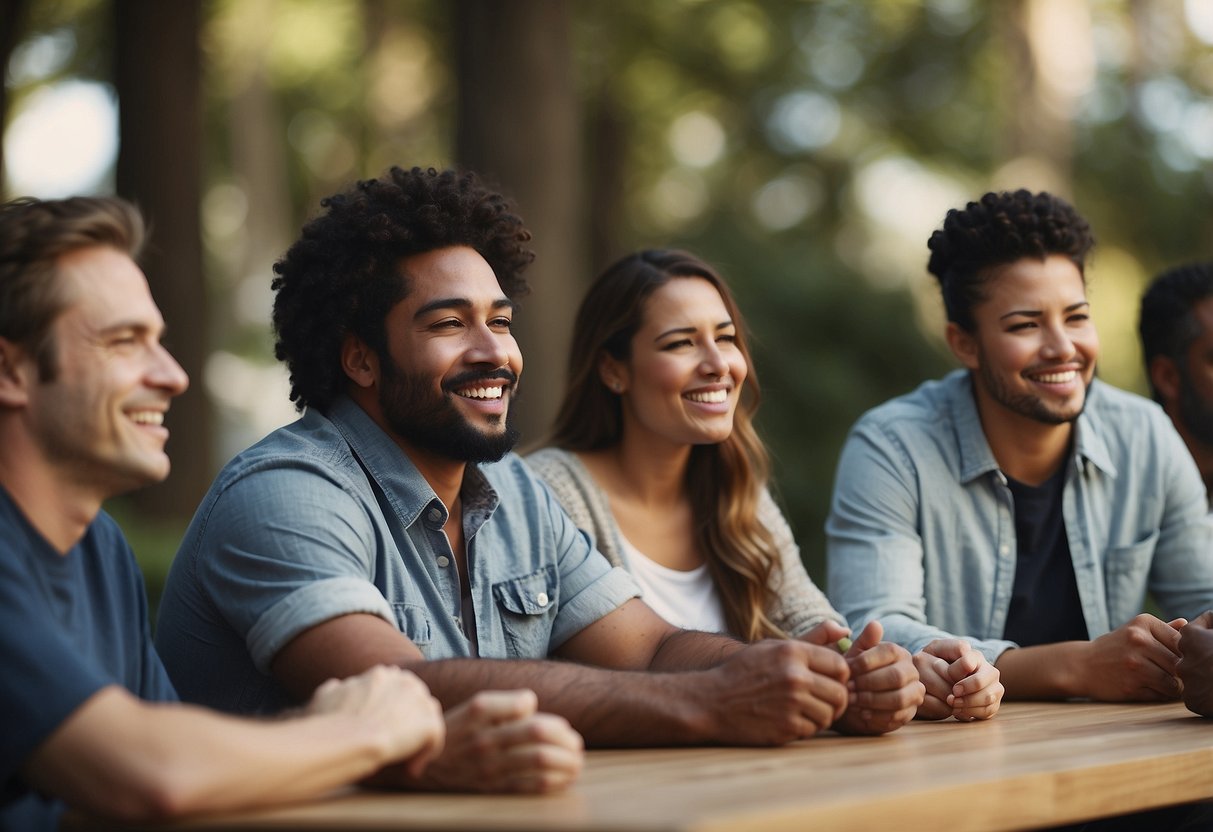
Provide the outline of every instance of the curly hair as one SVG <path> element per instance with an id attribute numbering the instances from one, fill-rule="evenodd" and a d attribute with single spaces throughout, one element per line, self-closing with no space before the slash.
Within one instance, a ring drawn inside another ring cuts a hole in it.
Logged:
<path id="1" fill-rule="evenodd" d="M 35 359 L 40 381 L 54 381 L 58 369 L 51 331 L 52 322 L 64 309 L 67 302 L 54 266 L 60 257 L 78 250 L 94 246 L 110 246 L 137 260 L 145 235 L 143 219 L 135 206 L 117 197 L 74 197 L 56 200 L 41 200 L 25 196 L 0 205 L 0 336 L 26 349 Z"/>
<path id="2" fill-rule="evenodd" d="M 712 578 L 719 591 L 730 632 L 747 640 L 784 635 L 765 613 L 774 601 L 772 582 L 781 561 L 773 537 L 757 516 L 759 500 L 769 481 L 769 456 L 752 423 L 761 393 L 747 346 L 744 322 L 727 284 L 715 270 L 694 255 L 678 250 L 644 250 L 624 257 L 606 269 L 592 284 L 578 311 L 568 365 L 566 391 L 548 442 L 570 451 L 605 449 L 621 441 L 623 432 L 622 406 L 619 395 L 606 388 L 596 369 L 603 352 L 623 362 L 630 358 L 632 338 L 642 325 L 647 300 L 660 288 L 679 276 L 704 278 L 717 289 L 737 331 L 737 345 L 749 368 L 744 384 L 744 395 L 734 415 L 733 430 L 725 442 L 693 446 L 684 481 L 692 508 L 696 546 L 704 555 Z"/>
<path id="3" fill-rule="evenodd" d="M 970 333 L 976 329 L 972 308 L 986 299 L 985 284 L 992 276 L 991 269 L 1025 258 L 1043 259 L 1054 253 L 1071 259 L 1085 280 L 1085 260 L 1095 242 L 1088 224 L 1068 202 L 1045 191 L 1037 194 L 1021 189 L 1013 192 L 989 192 L 975 202 L 969 202 L 963 210 L 949 210 L 941 229 L 935 231 L 928 240 L 930 255 L 928 269 L 939 281 L 948 319 Z"/>
<path id="4" fill-rule="evenodd" d="M 304 225 L 301 236 L 275 265 L 273 320 L 276 358 L 287 363 L 291 386 L 290 398 L 300 410 L 308 406 L 324 411 L 345 388 L 346 378 L 339 360 L 345 335 L 353 332 L 381 356 L 387 354 L 386 317 L 391 308 L 408 294 L 409 287 L 400 267 L 402 258 L 452 246 L 467 246 L 478 252 L 491 266 L 504 293 L 513 300 L 529 290 L 522 273 L 533 259 L 533 253 L 522 245 L 532 238 L 506 198 L 486 188 L 472 172 L 394 167 L 380 178 L 360 181 L 346 191 L 321 200 L 324 212 Z"/>
<path id="5" fill-rule="evenodd" d="M 1192 307 L 1213 295 L 1213 261 L 1181 265 L 1163 272 L 1155 278 L 1141 300 L 1139 324 L 1139 332 L 1147 374 L 1154 399 L 1162 404 L 1159 392 L 1154 387 L 1149 367 L 1155 357 L 1160 355 L 1170 357 L 1186 374 L 1188 346 L 1202 333 Z"/>

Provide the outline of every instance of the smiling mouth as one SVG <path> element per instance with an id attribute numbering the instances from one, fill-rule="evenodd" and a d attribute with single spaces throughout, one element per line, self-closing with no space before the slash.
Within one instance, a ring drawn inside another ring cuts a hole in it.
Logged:
<path id="1" fill-rule="evenodd" d="M 1049 384 L 1061 384 L 1070 382 L 1076 379 L 1080 373 L 1076 370 L 1069 370 L 1058 372 L 1033 374 L 1028 376 L 1029 380 Z"/>
<path id="2" fill-rule="evenodd" d="M 709 391 L 700 391 L 684 394 L 684 397 L 691 401 L 699 403 L 723 403 L 727 400 L 729 391 L 724 389 Z"/>
<path id="3" fill-rule="evenodd" d="M 504 387 L 498 386 L 482 387 L 469 388 L 453 391 L 460 397 L 476 400 L 489 400 L 500 399 L 504 393 Z"/>
<path id="4" fill-rule="evenodd" d="M 162 426 L 164 421 L 164 411 L 145 410 L 143 411 L 132 411 L 127 414 L 130 419 L 137 424 L 152 426 Z"/>

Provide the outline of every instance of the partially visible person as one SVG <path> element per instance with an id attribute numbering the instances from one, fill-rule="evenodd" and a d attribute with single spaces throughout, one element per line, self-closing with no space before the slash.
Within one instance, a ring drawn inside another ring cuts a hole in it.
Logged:
<path id="1" fill-rule="evenodd" d="M 937 638 L 964 637 L 996 664 L 1009 698 L 1176 701 L 1182 688 L 1176 669 L 1181 625 L 1213 604 L 1213 541 L 1201 478 L 1174 427 L 1157 405 L 1095 379 L 1099 342 L 1086 293 L 1084 268 L 1093 240 L 1088 224 L 1067 202 L 1051 194 L 1022 191 L 989 193 L 952 212 L 929 240 L 929 269 L 940 282 L 947 317 L 946 340 L 963 368 L 870 411 L 855 424 L 842 451 L 828 523 L 829 596 L 854 627 L 879 619 L 888 637 L 913 651 Z M 1141 613 L 1148 589 L 1170 620 Z"/>
<path id="2" fill-rule="evenodd" d="M 180 703 L 151 644 L 142 578 L 120 529 L 101 509 L 102 500 L 167 477 L 165 414 L 172 398 L 186 390 L 188 377 L 161 344 L 164 324 L 135 259 L 143 240 L 143 221 L 131 205 L 115 198 L 75 198 L 51 201 L 23 199 L 0 205 L 0 669 L 0 830 L 54 830 L 65 806 L 122 820 L 143 820 L 304 799 L 374 774 L 388 764 L 402 762 L 418 777 L 442 747 L 444 726 L 438 704 L 414 674 L 380 667 L 346 681 L 324 683 L 298 718 L 271 723 L 240 720 Z"/>
<path id="3" fill-rule="evenodd" d="M 552 489 L 570 515 L 614 565 L 628 568 L 643 588 L 645 601 L 667 620 L 682 627 L 730 634 L 745 640 L 793 637 L 829 645 L 848 633 L 843 620 L 808 577 L 789 526 L 768 490 L 769 459 L 752 423 L 760 392 L 748 349 L 743 321 L 728 287 L 715 269 L 691 254 L 676 250 L 646 250 L 626 256 L 606 269 L 591 286 L 575 319 L 565 395 L 550 440 L 552 446 L 528 456 L 528 461 Z M 853 696 L 837 728 L 848 732 L 885 733 L 912 719 L 924 693 L 909 652 L 882 640 L 880 623 L 870 622 L 847 651 Z M 987 688 L 992 700 L 971 708 L 934 714 L 965 719 L 991 717 L 999 705 L 997 672 L 974 651 L 962 657 L 945 652 L 945 673 L 957 673 L 959 689 L 973 695 Z M 947 649 L 967 653 L 967 646 L 955 642 Z"/>
<path id="4" fill-rule="evenodd" d="M 469 172 L 395 168 L 328 198 L 274 269 L 276 353 L 289 367 L 293 398 L 304 415 L 238 455 L 222 470 L 196 513 L 169 575 L 161 606 L 156 642 L 181 695 L 231 710 L 271 712 L 307 696 L 324 677 L 348 675 L 378 663 L 398 664 L 417 673 L 448 708 L 486 689 L 525 687 L 535 690 L 544 719 L 515 720 L 485 740 L 455 745 L 426 771 L 427 781 L 452 789 L 550 790 L 568 784 L 580 759 L 582 737 L 591 745 L 780 744 L 814 734 L 836 722 L 847 705 L 849 667 L 834 648 L 783 640 L 746 645 L 726 636 L 677 629 L 638 599 L 636 583 L 595 551 L 532 471 L 511 450 L 518 436 L 511 417 L 524 361 L 512 333 L 516 299 L 525 292 L 530 235 L 508 201 Z"/>
<path id="5" fill-rule="evenodd" d="M 1179 647 L 1181 658 L 1176 668 L 1183 685 L 1183 701 L 1190 711 L 1208 717 L 1213 717 L 1213 611 L 1206 611 L 1183 627 L 1180 632 Z"/>
<path id="6" fill-rule="evenodd" d="M 1213 495 L 1213 261 L 1183 265 L 1162 273 L 1152 282 L 1141 302 L 1139 331 L 1147 375 L 1154 400 L 1163 406 L 1188 448 L 1204 480 L 1207 495 Z"/>

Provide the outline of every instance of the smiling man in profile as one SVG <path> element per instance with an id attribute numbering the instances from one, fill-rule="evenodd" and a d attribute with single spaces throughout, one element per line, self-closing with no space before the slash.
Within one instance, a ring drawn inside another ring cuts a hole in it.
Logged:
<path id="1" fill-rule="evenodd" d="M 331 198 L 275 268 L 277 353 L 291 371 L 292 397 L 306 413 L 228 463 L 198 510 L 168 579 L 156 640 L 182 695 L 230 710 L 273 711 L 306 696 L 320 680 L 387 661 L 416 671 L 448 708 L 487 688 L 532 688 L 544 714 L 521 708 L 448 727 L 448 750 L 427 772 L 426 784 L 446 788 L 533 791 L 567 783 L 567 761 L 580 749 L 569 723 L 592 744 L 783 743 L 830 727 L 853 700 L 865 704 L 869 691 L 848 692 L 849 665 L 835 649 L 794 641 L 745 645 L 722 636 L 676 630 L 647 608 L 627 572 L 610 567 L 516 454 L 511 412 L 523 361 L 511 331 L 515 300 L 524 292 L 528 233 L 503 199 L 469 174 L 398 168 Z"/>
<path id="2" fill-rule="evenodd" d="M 416 777 L 441 746 L 444 727 L 437 704 L 415 676 L 383 667 L 346 682 L 322 684 L 301 717 L 258 724 L 180 704 L 151 643 L 142 578 L 120 529 L 100 508 L 104 499 L 161 480 L 169 474 L 164 417 L 172 399 L 187 389 L 187 376 L 161 344 L 164 323 L 135 260 L 143 238 L 143 222 L 132 206 L 116 198 L 75 198 L 55 201 L 19 200 L 0 206 L 0 737 L 0 831 L 27 832 L 55 829 L 65 805 L 128 822 L 299 799 L 354 782 L 390 763 L 404 762 Z"/>

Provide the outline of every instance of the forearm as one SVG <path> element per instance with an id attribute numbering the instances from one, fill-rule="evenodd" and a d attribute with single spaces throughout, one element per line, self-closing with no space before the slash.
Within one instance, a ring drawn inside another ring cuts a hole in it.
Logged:
<path id="1" fill-rule="evenodd" d="M 453 707 L 482 690 L 529 688 L 538 695 L 540 711 L 561 715 L 583 736 L 588 746 L 637 746 L 701 744 L 717 738 L 717 728 L 712 710 L 699 692 L 703 674 L 618 671 L 559 661 L 471 659 L 449 659 L 408 664 L 407 668 L 421 677 L 445 708 Z M 672 651 L 696 648 L 671 644 Z"/>
<path id="2" fill-rule="evenodd" d="M 335 714 L 261 723 L 224 716 L 188 705 L 143 703 L 115 687 L 98 693 L 33 755 L 27 767 L 28 778 L 39 788 L 83 810 L 126 820 L 167 818 L 197 812 L 233 809 L 308 798 L 369 775 L 386 763 L 387 749 L 368 725 Z"/>
<path id="3" fill-rule="evenodd" d="M 1083 682 L 1082 664 L 1090 642 L 1071 641 L 1004 650 L 994 663 L 997 668 L 1008 699 L 1062 699 L 1088 696 L 1089 692 Z"/>

